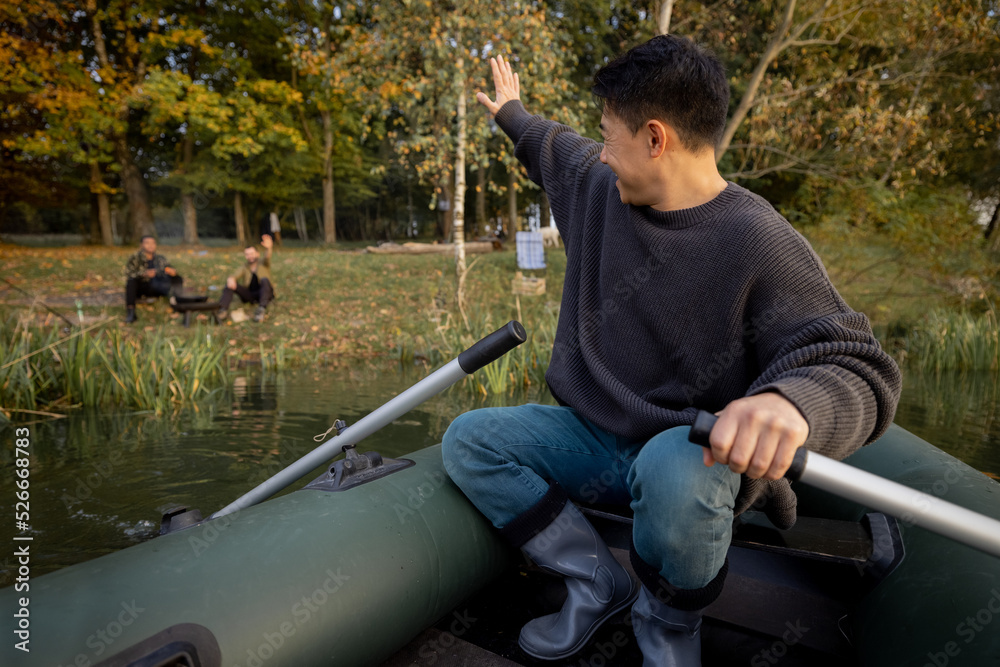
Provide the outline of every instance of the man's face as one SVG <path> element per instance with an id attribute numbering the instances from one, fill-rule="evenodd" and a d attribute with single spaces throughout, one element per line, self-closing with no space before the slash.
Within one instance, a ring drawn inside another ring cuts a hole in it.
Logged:
<path id="1" fill-rule="evenodd" d="M 646 134 L 641 130 L 634 134 L 623 122 L 613 115 L 606 112 L 602 115 L 600 128 L 604 141 L 604 147 L 600 155 L 601 162 L 609 166 L 618 177 L 617 185 L 622 203 L 640 206 L 652 204 L 644 192 L 649 185 L 648 161 L 649 149 L 644 139 Z"/>
<path id="2" fill-rule="evenodd" d="M 256 247 L 249 247 L 244 249 L 244 254 L 245 258 L 248 263 L 253 263 L 257 261 L 259 254 Z"/>
<path id="3" fill-rule="evenodd" d="M 157 248 L 157 244 L 156 240 L 150 237 L 148 237 L 141 240 L 141 248 L 144 253 L 151 256 L 156 252 Z"/>

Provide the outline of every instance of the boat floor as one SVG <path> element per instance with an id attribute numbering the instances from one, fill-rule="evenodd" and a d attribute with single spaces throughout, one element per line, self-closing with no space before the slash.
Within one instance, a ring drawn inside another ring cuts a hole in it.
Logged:
<path id="1" fill-rule="evenodd" d="M 751 540 L 735 540 L 729 552 L 730 570 L 722 596 L 706 610 L 702 633 L 703 666 L 708 667 L 737 664 L 824 667 L 848 667 L 859 663 L 847 633 L 851 611 L 870 586 L 856 559 L 819 557 L 814 553 L 804 556 L 787 547 L 773 548 Z M 520 627 L 533 618 L 558 611 L 565 597 L 565 587 L 561 579 L 537 569 L 525 560 L 427 629 L 385 663 L 382 667 L 407 667 L 418 665 L 502 667 L 547 665 L 552 666 L 600 667 L 616 665 L 641 665 L 642 659 L 626 611 L 605 624 L 584 648 L 569 658 L 557 661 L 539 661 L 524 653 L 516 644 Z M 617 559 L 633 574 L 625 547 L 628 533 L 605 526 L 601 530 Z M 825 523 L 813 528 L 828 535 L 830 526 Z M 809 531 L 809 520 L 805 520 L 800 531 Z"/>

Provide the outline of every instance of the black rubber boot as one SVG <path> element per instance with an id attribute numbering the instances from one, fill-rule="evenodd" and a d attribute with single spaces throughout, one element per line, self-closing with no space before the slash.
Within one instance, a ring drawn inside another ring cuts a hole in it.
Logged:
<path id="1" fill-rule="evenodd" d="M 127 307 L 127 312 L 125 320 L 125 324 L 131 324 L 137 320 L 136 312 L 135 311 L 135 307 Z"/>
<path id="2" fill-rule="evenodd" d="M 568 593 L 567 599 L 559 612 L 532 620 L 522 628 L 518 644 L 528 654 L 541 660 L 554 660 L 566 657 L 580 650 L 600 626 L 613 615 L 631 604 L 638 593 L 639 586 L 615 559 L 596 531 L 582 514 L 571 502 L 567 502 L 553 522 L 521 547 L 543 569 L 564 575 Z"/>
<path id="3" fill-rule="evenodd" d="M 632 609 L 633 629 L 643 656 L 643 667 L 701 667 L 701 641 L 700 630 L 702 622 L 702 612 L 677 609 L 657 600 L 644 584 Z"/>

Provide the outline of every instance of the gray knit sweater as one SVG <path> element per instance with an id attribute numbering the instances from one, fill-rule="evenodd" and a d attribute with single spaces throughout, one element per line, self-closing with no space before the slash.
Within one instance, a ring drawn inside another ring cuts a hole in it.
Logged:
<path id="1" fill-rule="evenodd" d="M 668 213 L 621 203 L 613 171 L 599 161 L 601 146 L 565 126 L 528 114 L 519 101 L 510 101 L 497 113 L 496 121 L 515 143 L 515 152 L 531 179 L 545 189 L 568 256 L 564 290 L 554 349 L 546 379 L 555 396 L 604 429 L 628 438 L 646 439 L 668 428 L 691 424 L 698 409 L 718 411 L 737 398 L 768 391 L 777 392 L 797 406 L 809 424 L 808 448 L 839 460 L 881 435 L 892 421 L 901 388 L 900 371 L 873 336 L 867 318 L 849 308 L 831 284 L 818 257 L 800 234 L 762 198 L 733 183 L 710 203 Z M 738 514 L 756 503 L 782 528 L 795 522 L 795 500 L 787 481 L 769 482 L 744 478 L 736 509 Z"/>

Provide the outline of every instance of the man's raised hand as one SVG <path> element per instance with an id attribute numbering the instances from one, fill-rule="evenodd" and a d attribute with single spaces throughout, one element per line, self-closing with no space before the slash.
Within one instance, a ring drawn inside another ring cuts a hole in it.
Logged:
<path id="1" fill-rule="evenodd" d="M 476 97 L 479 102 L 486 107 L 493 117 L 507 101 L 520 100 L 518 75 L 513 71 L 509 62 L 504 60 L 501 55 L 490 59 L 496 95 L 496 101 L 491 100 L 488 95 L 482 92 L 478 92 Z"/>

